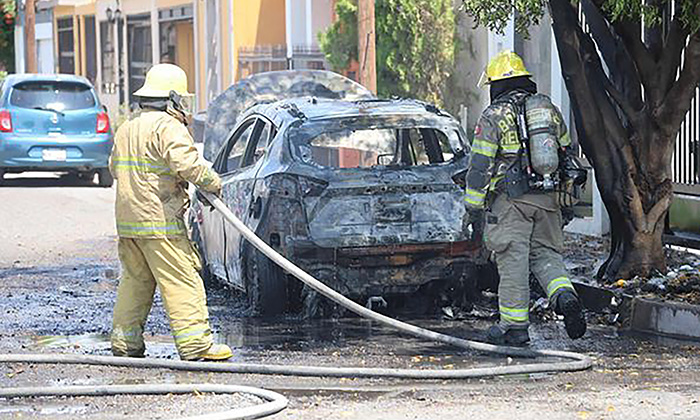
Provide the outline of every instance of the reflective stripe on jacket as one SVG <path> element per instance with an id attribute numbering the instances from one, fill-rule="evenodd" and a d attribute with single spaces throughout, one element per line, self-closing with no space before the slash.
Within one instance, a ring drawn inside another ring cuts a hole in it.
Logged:
<path id="1" fill-rule="evenodd" d="M 188 181 L 207 191 L 217 193 L 221 187 L 221 182 L 217 174 L 208 167 L 195 148 L 191 137 L 186 127 L 179 121 L 165 112 L 157 111 L 144 111 L 137 117 L 123 124 L 117 131 L 110 161 L 110 169 L 117 182 L 116 209 L 115 207 L 117 231 L 120 237 L 135 238 L 157 238 L 186 235 L 184 214 L 189 203 L 189 198 L 186 191 Z"/>

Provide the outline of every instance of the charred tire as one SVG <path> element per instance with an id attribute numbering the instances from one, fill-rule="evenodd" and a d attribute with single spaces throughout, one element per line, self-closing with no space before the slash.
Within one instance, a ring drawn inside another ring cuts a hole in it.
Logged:
<path id="1" fill-rule="evenodd" d="M 98 177 L 98 185 L 101 187 L 107 188 L 112 187 L 114 181 L 113 177 L 111 173 L 108 168 L 102 168 L 104 169 L 100 169 L 97 171 Z"/>
<path id="2" fill-rule="evenodd" d="M 244 254 L 246 263 L 246 286 L 247 296 L 249 304 L 255 313 L 266 316 L 278 315 L 285 312 L 287 305 L 287 293 L 286 276 L 281 268 L 273 262 L 258 250 L 248 246 Z"/>

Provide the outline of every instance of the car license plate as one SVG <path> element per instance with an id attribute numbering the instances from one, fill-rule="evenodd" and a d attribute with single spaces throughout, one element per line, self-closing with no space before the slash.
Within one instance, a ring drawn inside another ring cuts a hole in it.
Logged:
<path id="1" fill-rule="evenodd" d="M 42 150 L 42 159 L 45 161 L 66 161 L 66 157 L 67 157 L 65 149 L 55 149 L 47 148 Z"/>

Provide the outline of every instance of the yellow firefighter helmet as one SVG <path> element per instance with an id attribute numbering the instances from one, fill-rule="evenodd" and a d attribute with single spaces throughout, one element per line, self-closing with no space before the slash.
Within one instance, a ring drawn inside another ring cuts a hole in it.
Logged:
<path id="1" fill-rule="evenodd" d="M 517 54 L 509 50 L 504 50 L 494 57 L 488 64 L 485 71 L 482 75 L 480 82 L 481 86 L 495 81 L 524 76 L 531 76 L 531 72 L 528 72 L 521 57 Z"/>
<path id="2" fill-rule="evenodd" d="M 133 94 L 140 97 L 163 98 L 169 98 L 171 90 L 181 96 L 186 97 L 193 95 L 187 91 L 187 75 L 183 69 L 173 64 L 156 64 L 147 72 L 144 85 Z"/>

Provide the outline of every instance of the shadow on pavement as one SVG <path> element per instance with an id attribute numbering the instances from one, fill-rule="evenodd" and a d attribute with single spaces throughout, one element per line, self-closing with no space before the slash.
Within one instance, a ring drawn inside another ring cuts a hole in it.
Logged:
<path id="1" fill-rule="evenodd" d="M 0 188 L 29 188 L 62 187 L 90 187 L 99 188 L 99 186 L 95 181 L 95 177 L 81 178 L 74 174 L 49 173 L 33 172 L 35 173 L 11 174 L 5 174 L 3 179 L 0 182 Z"/>

